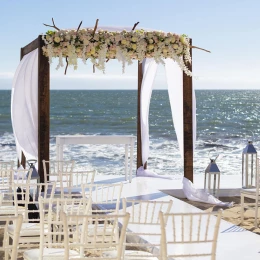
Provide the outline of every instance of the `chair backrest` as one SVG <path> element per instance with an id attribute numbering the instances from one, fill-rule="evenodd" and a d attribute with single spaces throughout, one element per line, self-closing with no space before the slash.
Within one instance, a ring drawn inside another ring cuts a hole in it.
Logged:
<path id="1" fill-rule="evenodd" d="M 39 259 L 43 259 L 44 255 L 44 248 L 64 248 L 64 242 L 62 239 L 64 236 L 63 220 L 61 218 L 61 212 L 65 212 L 70 215 L 87 214 L 89 213 L 91 206 L 91 198 L 87 199 L 83 198 L 81 199 L 75 198 L 77 199 L 71 199 L 57 198 L 45 199 L 41 197 L 39 198 L 40 220 L 40 226 L 41 230 L 40 235 L 40 252 Z M 63 257 L 67 260 L 68 258 Z"/>
<path id="2" fill-rule="evenodd" d="M 6 178 L 4 182 L 3 180 L 2 182 L 3 178 L 0 178 L 0 188 L 2 194 L 3 192 L 3 197 L 2 204 L 5 205 L 13 205 L 14 203 L 14 193 L 13 188 L 15 184 L 23 184 L 30 183 L 30 181 L 32 172 L 31 168 L 30 170 L 18 169 L 20 170 L 10 170 L 10 176 L 13 176 L 10 178 L 8 178 L 8 182 L 5 181 L 7 180 Z M 15 172 L 15 176 L 14 174 Z"/>
<path id="3" fill-rule="evenodd" d="M 257 162 L 256 173 L 256 192 L 257 202 L 258 200 L 260 185 L 260 158 L 257 158 Z"/>
<path id="4" fill-rule="evenodd" d="M 0 171 L 5 170 L 13 170 L 14 168 L 14 161 L 0 161 Z"/>
<path id="5" fill-rule="evenodd" d="M 55 183 L 22 183 L 18 184 L 14 184 L 13 188 L 14 190 L 14 197 L 15 213 L 18 214 L 23 212 L 24 218 L 23 217 L 23 222 L 39 222 L 40 218 L 39 199 L 40 196 L 44 198 L 45 199 L 49 199 L 49 200 L 53 198 L 55 193 Z"/>
<path id="6" fill-rule="evenodd" d="M 75 165 L 75 161 L 71 160 L 63 161 L 58 161 L 52 160 L 54 161 L 49 161 L 43 160 L 42 163 L 43 163 L 44 175 L 44 179 L 45 183 L 50 182 L 56 181 L 60 181 L 60 179 L 61 175 L 63 179 L 70 182 L 70 187 L 72 183 L 72 179 L 70 174 L 72 173 Z M 47 171 L 47 167 L 49 167 L 49 174 Z M 60 174 L 61 172 L 62 174 L 62 175 Z M 59 186 L 57 185 L 56 185 L 57 187 Z"/>
<path id="7" fill-rule="evenodd" d="M 13 182 L 16 183 L 28 183 L 26 182 L 30 183 L 33 169 L 31 168 L 27 169 L 20 169 L 14 170 L 14 175 L 13 173 L 14 177 Z"/>
<path id="8" fill-rule="evenodd" d="M 3 243 L 1 247 L 0 246 L 0 251 L 4 251 L 7 258 L 4 259 L 8 259 L 15 260 L 19 258 L 17 257 L 18 251 L 18 244 L 21 227 L 23 219 L 23 217 L 22 215 L 18 215 L 16 216 L 0 216 L 0 222 L 3 223 L 4 223 L 4 234 Z M 14 234 L 14 235 L 11 245 L 9 242 L 9 238 L 7 235 L 8 232 L 7 231 L 8 226 L 12 224 L 12 225 L 15 225 Z"/>
<path id="9" fill-rule="evenodd" d="M 183 258 L 187 259 L 195 257 L 209 257 L 213 260 L 215 259 L 218 234 L 222 211 L 219 211 L 215 217 L 216 213 L 212 212 L 188 213 L 164 213 L 160 212 L 161 238 L 161 260 Z"/>
<path id="10" fill-rule="evenodd" d="M 117 214 L 119 212 L 120 206 L 120 201 L 123 187 L 123 183 L 116 183 L 112 184 L 82 184 L 82 195 L 83 197 L 87 197 L 91 196 L 92 200 L 92 212 L 99 213 L 113 213 Z"/>
<path id="11" fill-rule="evenodd" d="M 75 187 L 81 187 L 82 184 L 92 184 L 94 183 L 94 179 L 96 174 L 96 170 L 91 170 L 87 171 L 79 171 L 77 172 L 73 171 L 72 174 L 72 186 Z"/>
<path id="12" fill-rule="evenodd" d="M 138 200 L 126 199 L 126 212 L 130 212 L 129 226 L 129 230 L 127 230 L 125 247 L 131 249 L 139 250 L 144 251 L 151 253 L 150 257 L 159 257 L 160 239 L 161 235 L 159 214 L 161 211 L 167 213 L 171 212 L 172 204 L 172 200 L 164 201 L 162 200 L 154 201 Z M 136 259 L 140 256 L 138 252 L 134 253 L 134 252 L 126 256 L 132 259 Z M 149 256 L 146 257 L 149 259 Z"/>
<path id="13" fill-rule="evenodd" d="M 77 250 L 80 254 L 80 259 L 110 259 L 121 260 L 123 252 L 123 243 L 125 239 L 127 224 L 128 226 L 129 213 L 118 215 L 95 214 L 93 215 L 69 215 L 62 212 L 62 217 L 64 221 L 64 241 L 66 254 L 69 255 L 69 250 Z M 70 257 L 66 259 L 74 259 Z"/>
<path id="14" fill-rule="evenodd" d="M 13 182 L 13 177 L 14 162 L 12 161 L 0 161 L 0 190 L 5 189 L 6 189 L 6 186 L 11 187 L 11 186 Z"/>

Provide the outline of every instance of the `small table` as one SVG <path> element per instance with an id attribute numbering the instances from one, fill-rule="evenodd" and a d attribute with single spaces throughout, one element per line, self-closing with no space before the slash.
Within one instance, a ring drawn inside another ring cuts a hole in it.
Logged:
<path id="1" fill-rule="evenodd" d="M 127 135 L 59 135 L 57 136 L 56 137 L 56 152 L 57 160 L 59 161 L 63 161 L 63 145 L 70 144 L 125 144 L 125 180 L 128 180 L 128 173 L 129 175 L 129 182 L 133 181 L 132 180 L 133 157 L 133 150 L 135 143 L 135 136 Z M 130 161 L 129 168 L 130 168 L 128 171 L 128 155 L 129 145 L 130 147 Z"/>

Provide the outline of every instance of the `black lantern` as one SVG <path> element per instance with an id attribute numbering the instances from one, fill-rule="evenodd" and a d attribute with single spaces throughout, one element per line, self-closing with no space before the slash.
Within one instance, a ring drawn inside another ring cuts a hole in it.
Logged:
<path id="1" fill-rule="evenodd" d="M 37 160 L 27 160 L 27 162 L 29 166 L 29 170 L 32 170 L 31 179 L 32 180 L 36 180 L 38 184 L 39 182 L 40 181 L 38 172 L 35 167 L 35 162 L 36 164 Z M 28 179 L 29 172 L 28 170 L 27 177 Z"/>

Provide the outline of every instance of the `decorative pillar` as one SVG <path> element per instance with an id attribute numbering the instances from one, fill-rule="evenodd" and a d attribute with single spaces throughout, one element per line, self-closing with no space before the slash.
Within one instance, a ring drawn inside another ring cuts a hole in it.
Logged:
<path id="1" fill-rule="evenodd" d="M 141 165 L 142 167 L 142 152 L 141 133 L 141 114 L 140 116 L 141 110 L 141 103 L 140 105 L 141 99 L 141 90 L 143 75 L 142 67 L 142 63 L 138 62 L 138 90 L 137 109 L 137 170 Z"/>
<path id="2" fill-rule="evenodd" d="M 49 161 L 49 154 L 50 132 L 50 70 L 48 58 L 43 55 L 42 48 L 44 45 L 41 34 L 38 37 L 38 173 L 40 177 L 40 182 L 44 184 L 44 174 L 43 165 L 42 161 L 44 160 Z M 47 173 L 49 172 L 49 167 L 46 167 Z"/>
<path id="3" fill-rule="evenodd" d="M 192 106 L 193 102 L 192 97 L 193 90 L 192 81 L 192 77 L 188 76 L 183 72 L 183 127 L 184 155 L 183 153 L 184 161 L 184 176 L 192 182 L 193 182 L 193 110 Z M 187 63 L 189 64 L 186 64 L 189 70 L 192 71 L 192 63 Z M 192 58 L 192 49 L 190 49 L 190 55 Z M 190 44 L 192 47 L 192 41 L 190 38 Z"/>

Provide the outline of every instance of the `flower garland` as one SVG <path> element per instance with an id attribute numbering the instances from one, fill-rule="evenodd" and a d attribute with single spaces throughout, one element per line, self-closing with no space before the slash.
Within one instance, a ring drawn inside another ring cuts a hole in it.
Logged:
<path id="1" fill-rule="evenodd" d="M 128 31 L 124 30 L 120 32 L 113 32 L 102 30 L 98 30 L 94 29 L 63 30 L 53 31 L 49 30 L 42 38 L 45 43 L 43 50 L 44 55 L 49 58 L 49 62 L 52 63 L 52 58 L 59 57 L 59 62 L 57 68 L 63 67 L 63 58 L 65 57 L 68 64 L 74 66 L 74 69 L 77 69 L 78 63 L 78 58 L 82 59 L 84 64 L 89 58 L 95 67 L 105 72 L 105 64 L 110 59 L 117 59 L 122 62 L 123 73 L 126 64 L 131 64 L 133 59 L 137 60 L 141 62 L 145 58 L 154 58 L 156 62 L 164 64 L 164 59 L 170 58 L 177 62 L 180 67 L 187 75 L 192 76 L 191 72 L 188 68 L 186 64 L 191 62 L 189 39 L 186 35 L 179 35 L 172 33 L 167 33 L 160 31 L 152 31 L 136 30 Z"/>

